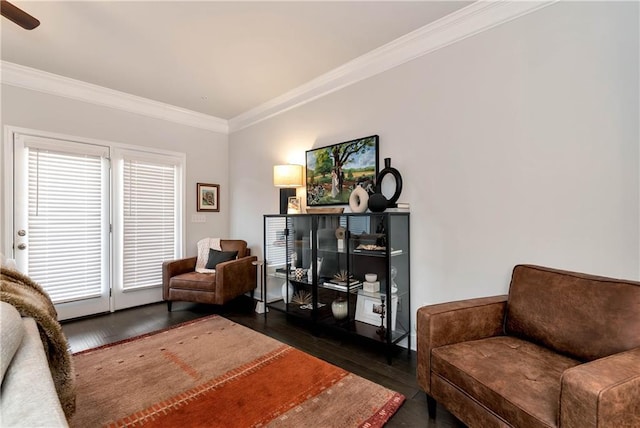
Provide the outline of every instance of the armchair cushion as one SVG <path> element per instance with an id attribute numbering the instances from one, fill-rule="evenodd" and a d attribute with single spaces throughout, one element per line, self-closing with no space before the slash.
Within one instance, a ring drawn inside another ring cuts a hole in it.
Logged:
<path id="1" fill-rule="evenodd" d="M 215 290 L 216 278 L 216 273 L 211 273 L 188 272 L 172 277 L 170 284 L 172 289 L 192 290 L 209 291 Z"/>
<path id="2" fill-rule="evenodd" d="M 233 260 L 237 258 L 238 251 L 220 251 L 213 249 L 209 249 L 209 257 L 205 267 L 208 269 L 215 269 L 218 264 L 223 262 Z"/>
<path id="3" fill-rule="evenodd" d="M 438 389 L 438 381 L 445 382 L 465 391 L 474 400 L 491 409 L 500 417 L 511 422 L 515 426 L 537 427 L 554 426 L 557 417 L 560 392 L 559 380 L 564 370 L 579 365 L 579 361 L 561 355 L 538 345 L 513 337 L 499 336 L 478 340 L 458 343 L 437 348 L 432 351 L 432 370 L 435 377 L 432 388 Z"/>

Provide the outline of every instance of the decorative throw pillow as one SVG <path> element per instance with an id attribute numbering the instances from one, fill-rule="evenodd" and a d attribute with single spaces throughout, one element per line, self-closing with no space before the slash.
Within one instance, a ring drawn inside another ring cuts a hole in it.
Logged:
<path id="1" fill-rule="evenodd" d="M 206 266 L 207 269 L 216 269 L 217 264 L 235 259 L 237 257 L 238 251 L 221 251 L 210 249 L 209 252 L 209 257 Z"/>

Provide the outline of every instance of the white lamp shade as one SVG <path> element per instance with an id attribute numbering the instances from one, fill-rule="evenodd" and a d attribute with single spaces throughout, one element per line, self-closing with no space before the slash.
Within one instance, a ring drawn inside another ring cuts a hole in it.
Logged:
<path id="1" fill-rule="evenodd" d="M 273 183 L 275 187 L 285 187 L 283 188 L 301 187 L 303 184 L 302 172 L 303 170 L 302 165 L 288 164 L 284 165 L 275 165 L 273 172 Z"/>

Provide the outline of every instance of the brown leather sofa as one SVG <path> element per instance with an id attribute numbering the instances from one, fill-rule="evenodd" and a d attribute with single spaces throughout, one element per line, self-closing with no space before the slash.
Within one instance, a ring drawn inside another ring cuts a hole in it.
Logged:
<path id="1" fill-rule="evenodd" d="M 256 286 L 256 278 L 257 268 L 253 263 L 257 260 L 257 256 L 251 256 L 245 240 L 220 240 L 221 251 L 238 251 L 237 259 L 218 264 L 214 273 L 203 273 L 195 272 L 197 257 L 163 262 L 163 298 L 167 303 L 169 312 L 172 307 L 172 301 L 184 301 L 222 305 L 243 294 L 250 292 L 252 297 Z"/>
<path id="2" fill-rule="evenodd" d="M 430 417 L 435 417 L 436 400 L 469 427 L 520 427 L 603 428 L 640 427 L 640 283 L 528 265 L 519 265 L 514 268 L 508 296 L 487 297 L 421 307 L 417 313 L 417 376 L 420 387 L 426 391 Z"/>

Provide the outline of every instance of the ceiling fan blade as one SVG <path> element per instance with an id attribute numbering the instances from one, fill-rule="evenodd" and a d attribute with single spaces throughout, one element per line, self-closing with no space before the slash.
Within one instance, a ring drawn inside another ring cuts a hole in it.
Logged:
<path id="1" fill-rule="evenodd" d="M 32 16 L 25 12 L 21 9 L 5 0 L 0 0 L 0 9 L 1 15 L 27 30 L 31 30 L 35 28 L 40 25 L 40 21 Z"/>

